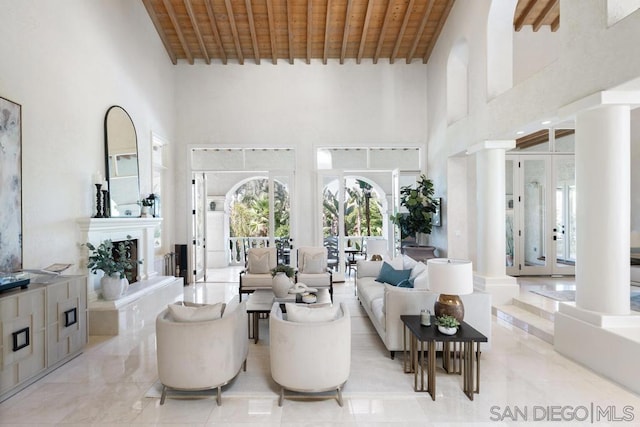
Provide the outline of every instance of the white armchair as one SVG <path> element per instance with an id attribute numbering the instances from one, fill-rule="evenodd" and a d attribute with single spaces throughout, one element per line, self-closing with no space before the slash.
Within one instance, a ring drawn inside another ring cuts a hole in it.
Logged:
<path id="1" fill-rule="evenodd" d="M 344 302 L 337 307 L 308 308 L 312 312 L 328 309 L 334 309 L 338 316 L 333 320 L 304 323 L 285 320 L 280 305 L 275 302 L 270 313 L 270 353 L 271 373 L 275 382 L 281 386 L 279 405 L 282 406 L 285 389 L 293 391 L 309 393 L 336 390 L 338 403 L 342 406 L 342 388 L 350 373 L 351 349 L 351 330 L 350 315 Z"/>
<path id="2" fill-rule="evenodd" d="M 328 267 L 327 260 L 327 247 L 300 247 L 298 250 L 297 263 L 298 261 L 298 269 L 296 273 L 296 282 L 304 283 L 306 285 L 313 288 L 321 289 L 323 288 L 328 289 L 332 302 L 333 300 L 333 281 L 332 270 Z"/>
<path id="3" fill-rule="evenodd" d="M 249 248 L 247 252 L 246 269 L 240 272 L 239 281 L 239 295 L 241 301 L 243 293 L 251 293 L 258 289 L 272 289 L 272 278 L 270 270 L 276 267 L 278 259 L 276 247 L 265 247 L 263 248 Z"/>
<path id="4" fill-rule="evenodd" d="M 216 404 L 221 405 L 221 388 L 238 375 L 241 369 L 246 370 L 246 362 L 248 351 L 248 322 L 245 302 L 240 303 L 234 298 L 225 308 L 222 317 L 213 320 L 195 321 L 175 321 L 169 309 L 166 309 L 156 317 L 157 353 L 158 374 L 163 387 L 160 404 L 164 404 L 168 389 L 193 391 L 206 390 L 217 388 Z"/>

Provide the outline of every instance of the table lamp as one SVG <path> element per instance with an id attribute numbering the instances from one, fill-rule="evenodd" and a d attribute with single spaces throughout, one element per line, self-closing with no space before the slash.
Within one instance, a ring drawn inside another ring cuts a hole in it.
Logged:
<path id="1" fill-rule="evenodd" d="M 458 295 L 469 294 L 473 292 L 473 273 L 471 261 L 441 258 L 427 259 L 429 287 L 433 292 L 440 293 L 439 297 L 434 306 L 434 313 L 436 318 L 446 314 L 454 317 L 461 323 L 464 317 L 464 306 Z"/>

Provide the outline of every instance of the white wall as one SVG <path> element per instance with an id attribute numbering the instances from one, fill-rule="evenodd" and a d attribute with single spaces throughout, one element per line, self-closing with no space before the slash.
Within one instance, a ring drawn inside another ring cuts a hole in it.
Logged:
<path id="1" fill-rule="evenodd" d="M 640 13 L 636 12 L 607 29 L 605 0 L 596 0 L 588 2 L 562 1 L 561 28 L 558 44 L 558 59 L 504 93 L 488 102 L 486 92 L 486 21 L 491 0 L 457 0 L 434 50 L 428 66 L 429 157 L 427 167 L 439 191 L 447 191 L 446 168 L 448 158 L 483 140 L 494 139 L 515 139 L 515 131 L 542 118 L 555 115 L 558 109 L 589 94 L 632 80 L 640 75 L 640 54 L 637 41 L 640 36 Z M 448 127 L 441 106 L 446 104 L 446 70 L 447 58 L 452 47 L 462 37 L 469 41 L 469 115 Z M 473 212 L 462 207 L 454 210 L 449 207 L 447 215 L 455 217 L 453 222 L 466 221 L 469 225 L 469 234 L 476 235 Z M 447 248 L 447 220 L 444 225 L 432 238 L 438 247 Z M 475 198 L 475 194 L 469 190 L 474 186 L 473 175 L 468 175 L 467 188 L 469 199 Z"/>
<path id="2" fill-rule="evenodd" d="M 158 36 L 141 2 L 126 0 L 68 0 L 60 2 L 0 0 L 0 95 L 22 105 L 23 189 L 23 264 L 25 268 L 42 268 L 53 262 L 75 263 L 72 271 L 86 271 L 80 265 L 79 233 L 76 219 L 92 216 L 95 212 L 94 188 L 91 184 L 92 173 L 99 171 L 104 175 L 104 151 L 103 128 L 104 115 L 111 105 L 120 105 L 128 111 L 136 127 L 140 148 L 142 193 L 150 193 L 150 139 L 152 130 L 171 140 L 174 132 L 173 81 L 174 70 Z"/>
<path id="3" fill-rule="evenodd" d="M 422 64 L 361 64 L 349 63 L 342 65 L 331 61 L 327 66 L 315 61 L 310 65 L 299 62 L 292 66 L 282 60 L 275 66 L 266 62 L 258 66 L 248 62 L 244 65 L 208 66 L 203 64 L 177 67 L 176 98 L 179 148 L 176 161 L 185 167 L 189 144 L 209 144 L 217 146 L 241 146 L 296 147 L 296 181 L 295 190 L 299 236 L 298 245 L 313 244 L 316 237 L 311 222 L 316 216 L 315 148 L 319 146 L 425 145 L 427 132 L 426 89 L 426 66 Z M 186 208 L 176 223 L 178 240 L 187 241 L 188 219 Z M 177 186 L 186 189 L 190 178 L 187 169 L 181 169 Z M 177 191 L 184 195 L 177 205 L 189 206 L 189 191 Z"/>

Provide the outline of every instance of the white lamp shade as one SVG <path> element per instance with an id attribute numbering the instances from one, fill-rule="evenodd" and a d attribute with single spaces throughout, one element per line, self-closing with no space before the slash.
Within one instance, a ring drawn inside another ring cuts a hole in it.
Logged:
<path id="1" fill-rule="evenodd" d="M 371 257 L 373 255 L 380 255 L 384 257 L 388 256 L 388 247 L 386 239 L 366 239 L 366 252 L 368 257 Z"/>
<path id="2" fill-rule="evenodd" d="M 458 295 L 469 294 L 473 292 L 473 275 L 472 262 L 467 260 L 461 260 L 441 258 L 427 259 L 429 287 L 433 292 L 451 295 Z"/>

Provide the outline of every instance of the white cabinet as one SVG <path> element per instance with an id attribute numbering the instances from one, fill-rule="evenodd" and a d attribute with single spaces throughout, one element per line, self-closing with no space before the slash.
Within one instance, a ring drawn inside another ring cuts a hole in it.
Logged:
<path id="1" fill-rule="evenodd" d="M 86 277 L 82 276 L 66 280 L 58 283 L 52 284 L 47 287 L 47 366 L 51 367 L 65 358 L 78 352 L 83 348 L 87 341 L 87 323 L 86 319 L 87 301 L 87 288 Z"/>
<path id="2" fill-rule="evenodd" d="M 87 342 L 87 276 L 61 276 L 50 280 L 47 284 L 31 283 L 27 289 L 16 289 L 0 293 L 0 332 L 1 336 L 0 349 L 0 401 L 4 400 L 51 371 L 79 353 Z"/>
<path id="3" fill-rule="evenodd" d="M 46 368 L 45 345 L 45 287 L 37 285 L 31 285 L 28 290 L 14 290 L 7 292 L 7 296 L 0 298 L 0 329 L 2 334 L 0 376 L 0 395 L 32 377 Z"/>

